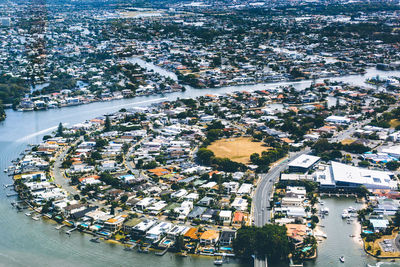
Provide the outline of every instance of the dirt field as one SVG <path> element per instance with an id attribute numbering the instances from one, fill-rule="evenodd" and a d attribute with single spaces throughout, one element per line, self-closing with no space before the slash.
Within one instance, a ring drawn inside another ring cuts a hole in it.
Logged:
<path id="1" fill-rule="evenodd" d="M 400 121 L 396 119 L 392 119 L 390 122 L 390 124 L 391 128 L 395 128 L 400 125 Z"/>
<path id="2" fill-rule="evenodd" d="M 250 155 L 254 153 L 259 153 L 260 155 L 262 151 L 268 150 L 268 147 L 262 146 L 263 142 L 251 142 L 252 138 L 246 137 L 241 137 L 239 138 L 234 138 L 224 139 L 218 140 L 214 142 L 209 146 L 207 148 L 214 152 L 216 157 L 228 158 L 234 161 L 245 164 L 249 163 Z"/>
<path id="3" fill-rule="evenodd" d="M 348 145 L 354 142 L 356 140 L 349 139 L 345 139 L 340 142 L 344 145 Z"/>

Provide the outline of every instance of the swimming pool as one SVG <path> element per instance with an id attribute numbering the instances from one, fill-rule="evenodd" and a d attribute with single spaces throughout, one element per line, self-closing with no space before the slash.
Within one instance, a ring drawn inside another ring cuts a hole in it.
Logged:
<path id="1" fill-rule="evenodd" d="M 220 250 L 226 251 L 230 251 L 233 249 L 229 247 L 220 247 Z"/>

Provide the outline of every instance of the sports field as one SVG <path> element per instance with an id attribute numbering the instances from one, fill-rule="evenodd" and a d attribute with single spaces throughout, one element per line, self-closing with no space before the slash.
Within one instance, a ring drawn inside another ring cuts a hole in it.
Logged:
<path id="1" fill-rule="evenodd" d="M 248 137 L 240 137 L 238 138 L 231 138 L 218 140 L 214 142 L 210 145 L 207 148 L 214 152 L 216 157 L 227 158 L 237 162 L 246 164 L 249 163 L 250 155 L 254 153 L 260 153 L 269 149 L 265 145 L 264 147 L 262 142 L 252 142 L 252 138 Z"/>

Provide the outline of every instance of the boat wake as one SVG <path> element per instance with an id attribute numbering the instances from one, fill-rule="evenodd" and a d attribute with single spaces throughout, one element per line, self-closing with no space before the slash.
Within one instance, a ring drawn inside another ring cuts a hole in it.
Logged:
<path id="1" fill-rule="evenodd" d="M 367 263 L 367 267 L 381 267 L 381 266 L 383 267 L 389 265 L 394 265 L 398 266 L 398 262 L 379 262 L 374 265 L 368 264 Z"/>
<path id="2" fill-rule="evenodd" d="M 58 128 L 58 124 L 57 126 L 55 126 L 45 129 L 42 130 L 28 135 L 21 138 L 15 141 L 18 142 L 22 142 L 28 140 L 32 138 L 49 132 L 54 130 Z M 70 123 L 63 123 L 63 126 L 65 126 L 69 124 Z"/>
<path id="3" fill-rule="evenodd" d="M 152 99 L 138 102 L 123 104 L 118 105 L 114 105 L 112 106 L 99 109 L 99 110 L 112 109 L 124 107 L 133 106 L 140 104 L 142 104 L 152 102 L 161 102 L 162 100 L 166 100 L 169 98 L 164 97 L 162 98 Z"/>

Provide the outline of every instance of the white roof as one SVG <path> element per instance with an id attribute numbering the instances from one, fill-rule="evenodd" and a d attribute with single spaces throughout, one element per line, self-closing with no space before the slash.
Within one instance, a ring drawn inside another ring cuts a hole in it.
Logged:
<path id="1" fill-rule="evenodd" d="M 397 146 L 393 146 L 382 149 L 382 152 L 385 153 L 390 154 L 388 155 L 396 156 L 400 155 L 400 147 L 399 145 Z"/>
<path id="2" fill-rule="evenodd" d="M 239 194 L 248 194 L 250 193 L 253 186 L 251 185 L 253 184 L 243 183 L 240 187 L 237 192 Z"/>
<path id="3" fill-rule="evenodd" d="M 289 167 L 295 167 L 308 168 L 310 167 L 317 162 L 320 158 L 320 157 L 309 155 L 302 155 L 300 156 L 288 164 Z"/>
<path id="4" fill-rule="evenodd" d="M 342 116 L 337 116 L 333 115 L 328 117 L 324 120 L 326 121 L 331 122 L 350 122 L 350 119 L 346 117 Z"/>
<path id="5" fill-rule="evenodd" d="M 391 176 L 393 176 L 393 173 L 389 172 L 373 170 L 351 166 L 344 164 L 336 162 L 332 162 L 331 168 L 334 179 L 336 183 L 341 182 L 355 184 L 364 185 L 368 188 L 386 189 L 393 188 L 397 188 L 397 182 L 391 180 Z"/>
<path id="6" fill-rule="evenodd" d="M 228 210 L 221 210 L 219 214 L 220 217 L 231 217 L 232 215 L 232 211 Z"/>

